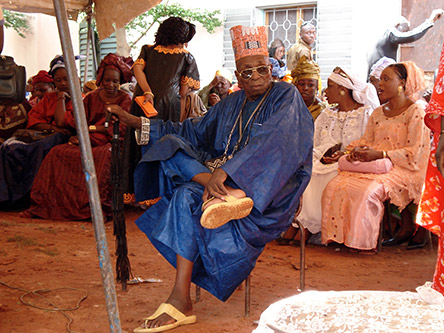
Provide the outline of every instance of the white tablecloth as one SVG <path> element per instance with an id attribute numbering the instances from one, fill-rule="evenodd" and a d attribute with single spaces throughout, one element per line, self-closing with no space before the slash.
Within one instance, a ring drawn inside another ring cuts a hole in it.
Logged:
<path id="1" fill-rule="evenodd" d="M 417 292 L 358 291 L 308 291 L 292 297 L 284 299 L 271 305 L 262 313 L 259 324 L 254 333 L 291 332 L 408 332 L 444 332 L 444 298 L 441 294 L 430 287 L 430 282 L 425 285 L 417 288 Z"/>

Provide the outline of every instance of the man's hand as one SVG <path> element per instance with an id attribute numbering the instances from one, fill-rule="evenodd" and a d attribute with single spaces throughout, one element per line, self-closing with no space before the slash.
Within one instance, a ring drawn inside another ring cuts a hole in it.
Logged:
<path id="1" fill-rule="evenodd" d="M 79 141 L 78 136 L 71 136 L 69 139 L 69 144 L 78 145 L 79 145 Z"/>
<path id="2" fill-rule="evenodd" d="M 57 94 L 57 99 L 66 99 L 64 100 L 70 99 L 70 95 L 67 92 L 63 91 L 58 91 Z"/>
<path id="3" fill-rule="evenodd" d="M 229 194 L 229 193 L 224 184 L 227 178 L 227 173 L 223 169 L 217 168 L 213 173 L 204 190 L 203 197 L 203 202 L 207 200 L 211 197 L 215 197 L 223 200 L 225 196 Z"/>
<path id="4" fill-rule="evenodd" d="M 119 106 L 114 104 L 106 106 L 106 111 L 113 113 L 111 117 L 113 121 L 120 121 L 123 125 L 132 127 L 138 129 L 142 128 L 141 127 L 141 122 L 139 117 L 132 115 L 124 110 Z"/>

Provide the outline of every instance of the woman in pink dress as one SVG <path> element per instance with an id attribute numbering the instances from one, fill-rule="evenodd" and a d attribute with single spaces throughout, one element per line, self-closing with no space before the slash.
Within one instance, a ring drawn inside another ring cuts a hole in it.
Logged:
<path id="1" fill-rule="evenodd" d="M 389 158 L 394 167 L 386 174 L 364 173 L 341 171 L 327 186 L 322 198 L 322 243 L 334 242 L 343 243 L 348 247 L 355 249 L 372 251 L 376 248 L 380 225 L 384 211 L 383 202 L 388 199 L 402 211 L 411 201 L 418 203 L 424 181 L 427 159 L 430 149 L 429 139 L 431 134 L 423 122 L 424 111 L 420 104 L 415 103 L 406 96 L 407 68 L 402 64 L 395 64 L 389 66 L 383 71 L 379 85 L 379 93 L 382 100 L 388 101 L 380 107 L 376 108 L 370 118 L 365 132 L 362 138 L 351 143 L 347 148 L 350 153 L 349 160 L 368 162 L 384 158 Z"/>

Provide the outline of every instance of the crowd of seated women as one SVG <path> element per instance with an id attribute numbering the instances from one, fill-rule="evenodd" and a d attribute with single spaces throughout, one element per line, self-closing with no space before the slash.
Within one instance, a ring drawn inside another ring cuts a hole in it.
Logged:
<path id="1" fill-rule="evenodd" d="M 303 57 L 292 72 L 293 82 L 299 90 L 307 107 L 312 113 L 315 125 L 312 178 L 301 200 L 301 210 L 296 217 L 292 227 L 277 240 L 282 245 L 299 245 L 302 234 L 314 244 L 345 244 L 352 252 L 375 253 L 384 213 L 385 202 L 389 202 L 401 212 L 409 205 L 419 203 L 425 176 L 427 160 L 430 150 L 430 132 L 424 124 L 424 108 L 427 102 L 420 98 L 420 93 L 425 90 L 424 72 L 411 61 L 396 63 L 391 59 L 381 59 L 372 69 L 369 83 L 365 82 L 349 70 L 337 66 L 329 76 L 325 92 L 326 102 L 321 102 L 318 92 L 320 70 L 316 63 Z M 413 221 L 402 221 L 392 238 L 384 241 L 382 245 L 397 245 L 409 241 L 409 248 L 417 248 L 425 245 L 425 235 L 422 228 L 414 226 Z M 303 233 L 298 230 L 299 222 L 304 227 Z"/>

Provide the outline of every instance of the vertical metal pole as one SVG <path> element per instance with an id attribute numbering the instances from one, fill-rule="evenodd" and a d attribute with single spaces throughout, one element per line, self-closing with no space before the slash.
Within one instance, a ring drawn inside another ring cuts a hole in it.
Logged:
<path id="1" fill-rule="evenodd" d="M 74 57 L 72 43 L 69 31 L 68 20 L 64 0 L 53 0 L 61 43 L 68 75 L 70 88 L 71 98 L 73 106 L 77 132 L 79 138 L 83 170 L 84 170 L 89 198 L 99 260 L 106 301 L 111 332 L 121 332 L 121 328 L 114 282 L 114 278 L 107 243 L 103 216 L 97 182 L 96 174 L 84 108 Z"/>

